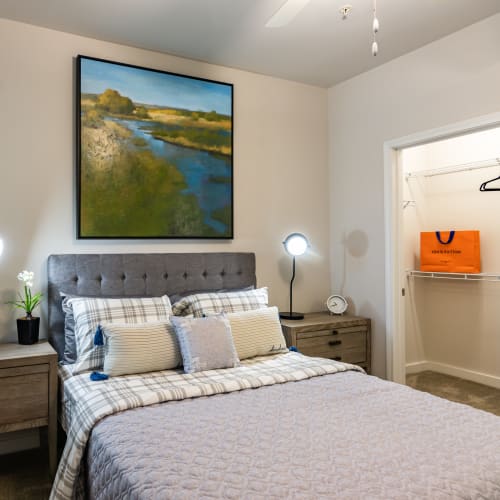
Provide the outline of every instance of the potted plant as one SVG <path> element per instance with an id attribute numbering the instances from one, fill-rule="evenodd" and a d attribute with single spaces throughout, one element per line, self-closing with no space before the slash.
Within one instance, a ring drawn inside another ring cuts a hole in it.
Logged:
<path id="1" fill-rule="evenodd" d="M 33 285 L 34 273 L 26 270 L 24 270 L 17 275 L 18 280 L 23 282 L 24 290 L 24 296 L 18 292 L 19 300 L 7 302 L 10 304 L 25 311 L 26 316 L 17 319 L 18 340 L 19 344 L 32 344 L 38 342 L 39 332 L 40 318 L 32 316 L 33 310 L 40 304 L 42 297 L 41 291 L 33 295 L 31 289 Z"/>

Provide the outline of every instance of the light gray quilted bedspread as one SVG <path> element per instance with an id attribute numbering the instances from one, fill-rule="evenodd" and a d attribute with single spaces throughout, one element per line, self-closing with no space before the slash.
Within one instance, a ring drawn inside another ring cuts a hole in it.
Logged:
<path id="1" fill-rule="evenodd" d="M 356 372 L 345 372 L 299 381 L 134 409 L 105 418 L 93 429 L 88 449 L 89 494 L 91 499 L 270 499 L 279 498 L 302 499 L 500 499 L 500 418 L 493 415 Z"/>

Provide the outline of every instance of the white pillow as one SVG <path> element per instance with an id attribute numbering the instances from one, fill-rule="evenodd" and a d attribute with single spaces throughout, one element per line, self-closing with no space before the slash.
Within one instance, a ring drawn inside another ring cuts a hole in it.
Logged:
<path id="1" fill-rule="evenodd" d="M 152 322 L 136 324 L 107 322 L 100 324 L 103 336 L 105 354 L 103 372 L 110 376 L 114 376 L 137 373 L 143 373 L 177 368 L 181 363 L 181 356 L 177 339 L 173 328 L 170 322 Z"/>
<path id="2" fill-rule="evenodd" d="M 252 310 L 267 307 L 268 303 L 268 291 L 267 287 L 257 289 L 228 292 L 218 292 L 198 293 L 184 297 L 172 306 L 173 314 L 177 316 L 187 316 L 202 317 L 208 315 L 217 314 L 223 312 L 228 313 Z"/>
<path id="3" fill-rule="evenodd" d="M 264 308 L 248 311 L 232 313 L 225 315 L 229 321 L 235 346 L 240 360 L 256 356 L 268 355 L 286 352 L 288 351 L 282 331 L 277 307 Z"/>
<path id="4" fill-rule="evenodd" d="M 102 368 L 104 360 L 104 346 L 94 346 L 94 339 L 97 327 L 102 322 L 138 323 L 167 321 L 171 313 L 171 306 L 168 296 L 159 297 L 133 298 L 97 298 L 79 297 L 71 298 L 66 302 L 72 307 L 75 324 L 75 337 L 77 353 L 77 360 L 71 367 L 72 373 L 76 374 L 83 371 Z"/>

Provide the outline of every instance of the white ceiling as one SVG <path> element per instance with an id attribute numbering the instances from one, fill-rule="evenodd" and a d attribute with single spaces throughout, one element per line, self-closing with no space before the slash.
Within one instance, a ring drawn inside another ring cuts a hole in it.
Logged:
<path id="1" fill-rule="evenodd" d="M 329 87 L 451 33 L 500 11 L 500 0 L 378 0 L 378 17 L 380 21 L 380 31 L 378 35 L 379 54 L 376 58 L 371 55 L 372 0 L 311 0 L 289 25 L 281 28 L 265 28 L 266 22 L 282 4 L 284 0 L 0 0 L 0 17 L 6 18 L 99 39 L 162 52 L 324 87 Z M 348 20 L 342 20 L 339 9 L 348 2 L 353 6 Z"/>

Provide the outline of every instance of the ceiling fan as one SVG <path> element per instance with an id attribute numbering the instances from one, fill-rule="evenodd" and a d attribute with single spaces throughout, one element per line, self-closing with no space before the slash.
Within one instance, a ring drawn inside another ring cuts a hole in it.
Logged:
<path id="1" fill-rule="evenodd" d="M 281 6 L 271 17 L 267 22 L 265 26 L 269 28 L 277 28 L 285 26 L 291 22 L 297 15 L 311 0 L 285 0 Z M 378 45 L 376 39 L 376 35 L 379 30 L 379 22 L 377 16 L 376 0 L 373 0 L 373 18 L 372 29 L 373 33 L 372 54 L 375 57 L 378 53 Z M 351 9 L 350 4 L 340 8 L 340 10 L 344 20 Z"/>

